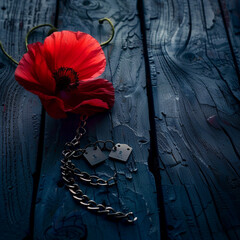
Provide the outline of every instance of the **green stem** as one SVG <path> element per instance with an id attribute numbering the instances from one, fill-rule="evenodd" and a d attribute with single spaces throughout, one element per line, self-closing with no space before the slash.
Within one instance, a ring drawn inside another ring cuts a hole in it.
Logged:
<path id="1" fill-rule="evenodd" d="M 45 27 L 46 26 L 51 27 L 51 28 L 48 35 L 49 35 L 53 32 L 57 30 L 52 24 L 43 24 L 36 26 L 31 29 L 30 30 L 27 34 L 25 38 L 25 46 L 28 52 L 28 39 L 31 33 L 35 30 L 41 27 Z M 112 29 L 112 33 L 109 39 L 106 41 L 100 44 L 101 46 L 108 45 L 106 44 L 110 43 L 113 38 L 115 33 L 115 29 L 110 19 L 108 18 L 103 18 L 99 20 L 100 25 L 101 23 L 102 25 L 104 21 L 107 21 L 110 25 Z M 20 63 L 18 62 L 4 50 L 1 40 L 0 42 L 0 48 L 4 54 L 6 56 L 14 63 L 17 65 Z"/>
<path id="2" fill-rule="evenodd" d="M 102 46 L 106 45 L 106 44 L 110 43 L 110 42 L 113 38 L 115 33 L 115 29 L 110 19 L 108 18 L 103 18 L 99 20 L 100 25 L 101 24 L 105 21 L 107 21 L 110 25 L 112 29 L 112 33 L 109 39 L 106 41 L 100 44 Z"/>
<path id="3" fill-rule="evenodd" d="M 13 62 L 17 65 L 19 64 L 16 60 L 7 53 L 4 49 L 1 41 L 0 42 L 0 48 L 5 55 Z"/>
<path id="4" fill-rule="evenodd" d="M 46 26 L 51 27 L 50 32 L 49 30 L 49 35 L 53 32 L 57 30 L 52 24 L 43 24 L 36 26 L 31 29 L 30 30 L 27 34 L 25 38 L 25 44 L 27 52 L 28 50 L 28 38 L 31 33 L 35 30 L 41 27 L 45 27 Z"/>

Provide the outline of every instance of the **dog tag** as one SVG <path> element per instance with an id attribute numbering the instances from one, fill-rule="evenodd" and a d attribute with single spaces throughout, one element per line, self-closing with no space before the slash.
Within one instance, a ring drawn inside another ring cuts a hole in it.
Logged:
<path id="1" fill-rule="evenodd" d="M 94 166 L 106 160 L 107 158 L 105 154 L 98 148 L 100 147 L 87 147 L 86 150 L 87 151 L 83 154 L 84 156 L 91 166 Z"/>
<path id="2" fill-rule="evenodd" d="M 114 159 L 115 159 L 125 162 L 127 161 L 132 151 L 132 148 L 126 144 L 121 144 L 119 143 L 115 145 L 112 149 L 109 156 L 110 157 Z"/>

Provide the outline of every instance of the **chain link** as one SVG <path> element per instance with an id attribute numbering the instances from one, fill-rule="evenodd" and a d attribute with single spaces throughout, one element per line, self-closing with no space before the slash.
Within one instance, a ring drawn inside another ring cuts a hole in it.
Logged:
<path id="1" fill-rule="evenodd" d="M 105 141 L 99 140 L 92 144 L 87 144 L 84 148 L 80 148 L 76 149 L 76 147 L 80 145 L 80 141 L 83 136 L 86 132 L 85 128 L 87 117 L 82 117 L 78 128 L 75 136 L 71 141 L 65 144 L 65 148 L 62 152 L 63 157 L 64 157 L 61 161 L 62 165 L 61 168 L 62 178 L 64 181 L 66 186 L 72 195 L 75 200 L 81 205 L 85 207 L 90 211 L 100 214 L 103 214 L 114 219 L 120 220 L 120 219 L 124 220 L 129 223 L 134 223 L 137 219 L 132 212 L 125 213 L 114 210 L 112 207 L 101 204 L 97 204 L 94 200 L 89 199 L 89 197 L 83 193 L 76 181 L 76 179 L 84 182 L 93 186 L 105 186 L 109 187 L 116 184 L 116 174 L 112 177 L 110 177 L 107 181 L 95 175 L 91 175 L 86 172 L 82 172 L 80 169 L 76 168 L 74 163 L 70 160 L 76 158 L 81 158 L 86 151 L 86 148 L 92 146 L 97 148 L 98 145 L 101 150 L 106 150 L 111 151 L 115 145 L 113 141 L 109 140 Z"/>

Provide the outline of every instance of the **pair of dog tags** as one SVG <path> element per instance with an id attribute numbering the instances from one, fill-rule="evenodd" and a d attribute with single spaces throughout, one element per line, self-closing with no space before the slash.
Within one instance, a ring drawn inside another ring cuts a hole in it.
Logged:
<path id="1" fill-rule="evenodd" d="M 95 147 L 92 146 L 88 147 L 87 147 L 85 152 L 84 155 L 84 156 L 91 166 L 94 166 L 104 161 L 108 158 L 101 150 L 99 147 Z M 110 153 L 109 156 L 110 158 L 124 162 L 126 162 L 128 159 L 132 151 L 132 148 L 126 144 L 122 144 L 118 143 L 112 148 Z"/>

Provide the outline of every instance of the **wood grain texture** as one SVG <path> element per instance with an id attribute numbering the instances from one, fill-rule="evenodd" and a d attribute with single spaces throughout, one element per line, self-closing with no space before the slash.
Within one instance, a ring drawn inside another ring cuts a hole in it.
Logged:
<path id="1" fill-rule="evenodd" d="M 238 66 L 236 68 L 239 80 L 240 82 L 240 75 L 239 71 L 240 61 L 240 55 L 239 51 L 240 47 L 240 0 L 231 0 L 227 1 L 223 0 L 219 0 L 219 4 L 221 8 L 222 14 L 224 20 L 225 26 L 225 28 L 227 32 L 229 40 L 232 50 L 235 60 L 235 64 Z"/>
<path id="2" fill-rule="evenodd" d="M 0 159 L 0 230 L 0 239 L 22 239 L 28 235 L 29 231 L 29 219 L 31 206 L 33 186 L 33 177 L 37 157 L 39 130 L 40 123 L 41 105 L 37 97 L 23 89 L 14 79 L 14 73 L 16 66 L 11 62 L 0 52 L 0 129 L 1 139 L 0 150 L 1 154 Z M 24 39 L 28 29 L 36 25 L 45 22 L 51 22 L 55 8 L 55 1 L 35 0 L 27 2 L 23 1 L 8 1 L 0 0 L 0 25 L 1 33 L 0 40 L 7 51 L 11 55 L 16 59 L 19 60 L 25 51 L 24 46 Z"/>
<path id="3" fill-rule="evenodd" d="M 200 0 L 174 0 L 168 1 L 144 0 L 144 8 L 151 82 L 154 97 L 155 121 L 157 132 L 159 162 L 166 216 L 168 235 L 169 239 L 240 239 L 240 179 L 239 175 L 240 163 L 240 150 L 239 85 L 238 80 L 218 1 Z"/>
<path id="4" fill-rule="evenodd" d="M 89 33 L 101 42 L 105 41 L 110 35 L 110 27 L 107 23 L 103 25 L 98 25 L 98 19 L 105 17 L 111 18 L 115 27 L 116 34 L 112 42 L 104 48 L 107 64 L 103 77 L 113 82 L 115 89 L 116 102 L 111 112 L 97 115 L 89 119 L 87 126 L 87 135 L 83 141 L 82 146 L 91 141 L 111 139 L 116 142 L 129 144 L 133 149 L 132 155 L 126 164 L 108 159 L 105 163 L 93 169 L 89 167 L 84 159 L 75 164 L 81 169 L 106 179 L 116 173 L 118 181 L 116 186 L 107 189 L 103 187 L 92 187 L 81 185 L 83 192 L 99 203 L 104 203 L 124 212 L 133 211 L 139 219 L 135 225 L 128 225 L 110 221 L 102 216 L 96 216 L 74 202 L 71 195 L 63 185 L 60 173 L 60 166 L 61 152 L 65 142 L 70 140 L 74 136 L 78 123 L 78 116 L 71 116 L 63 120 L 54 120 L 47 116 L 46 121 L 43 162 L 37 202 L 35 216 L 35 239 L 86 239 L 90 240 L 125 239 L 159 239 L 160 228 L 154 180 L 148 169 L 149 132 L 148 109 L 145 78 L 145 67 L 139 20 L 135 1 L 108 0 L 104 1 L 82 1 L 73 0 L 69 1 L 60 1 L 58 25 L 59 29 L 82 31 Z"/>

